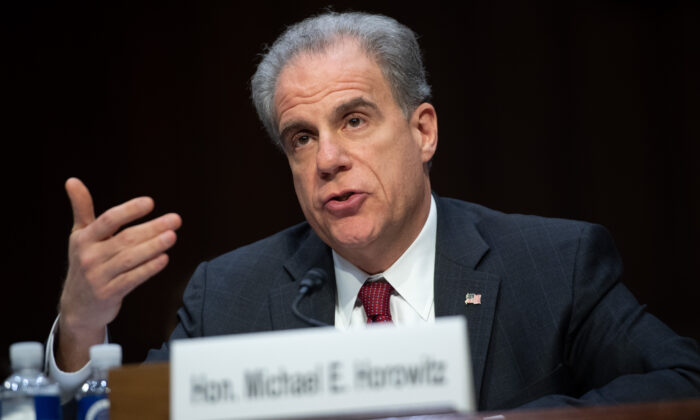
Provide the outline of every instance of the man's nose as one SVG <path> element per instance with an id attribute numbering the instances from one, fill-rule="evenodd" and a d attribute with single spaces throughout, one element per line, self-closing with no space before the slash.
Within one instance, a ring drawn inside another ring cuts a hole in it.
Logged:
<path id="1" fill-rule="evenodd" d="M 322 179 L 328 179 L 332 178 L 341 171 L 345 171 L 351 169 L 351 160 L 341 139 L 329 134 L 322 135 L 319 138 L 316 158 L 317 160 L 317 170 Z"/>

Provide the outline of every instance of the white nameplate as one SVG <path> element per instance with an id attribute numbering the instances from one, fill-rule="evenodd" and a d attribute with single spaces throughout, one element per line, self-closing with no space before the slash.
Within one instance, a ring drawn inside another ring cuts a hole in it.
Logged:
<path id="1" fill-rule="evenodd" d="M 171 418 L 175 420 L 261 418 L 284 418 L 370 414 L 465 412 L 474 410 L 473 385 L 465 319 L 461 317 L 438 318 L 437 323 L 408 327 L 372 325 L 367 328 L 340 332 L 331 327 L 179 340 L 172 342 L 171 363 Z"/>

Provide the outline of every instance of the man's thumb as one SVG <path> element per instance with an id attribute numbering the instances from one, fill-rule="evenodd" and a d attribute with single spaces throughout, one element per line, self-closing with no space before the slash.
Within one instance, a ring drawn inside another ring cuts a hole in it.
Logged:
<path id="1" fill-rule="evenodd" d="M 84 228 L 95 220 L 94 210 L 92 198 L 86 186 L 77 178 L 72 177 L 67 180 L 65 184 L 65 188 L 71 203 L 74 220 L 73 231 Z"/>

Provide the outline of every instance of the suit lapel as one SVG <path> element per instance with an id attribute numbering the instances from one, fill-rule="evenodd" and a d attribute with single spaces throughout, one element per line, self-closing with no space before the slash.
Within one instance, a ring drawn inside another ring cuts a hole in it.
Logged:
<path id="1" fill-rule="evenodd" d="M 468 322 L 468 331 L 475 387 L 476 401 L 479 401 L 480 392 L 491 334 L 500 282 L 497 276 L 475 270 L 489 248 L 478 231 L 475 220 L 461 208 L 457 208 L 448 201 L 435 196 L 438 214 L 434 283 L 435 313 L 437 317 L 456 315 L 464 315 Z M 284 263 L 285 272 L 279 286 L 270 292 L 270 309 L 273 329 L 305 328 L 309 325 L 295 317 L 291 311 L 291 305 L 298 294 L 299 282 L 307 271 L 314 267 L 324 268 L 329 277 L 320 290 L 305 298 L 300 305 L 300 311 L 306 315 L 334 326 L 336 287 L 331 249 L 310 229 L 309 235 L 302 243 L 297 252 Z M 481 294 L 481 305 L 465 304 L 466 293 Z"/>
<path id="2" fill-rule="evenodd" d="M 475 270 L 477 266 L 488 250 L 488 246 L 478 231 L 474 220 L 462 209 L 454 209 L 448 201 L 436 197 L 438 216 L 435 277 L 435 317 L 455 315 L 463 315 L 467 318 L 469 342 L 472 361 L 476 401 L 479 401 L 480 391 L 491 334 L 500 282 L 499 278 L 493 275 Z M 467 293 L 481 294 L 481 304 L 465 304 Z"/>
<path id="3" fill-rule="evenodd" d="M 295 254 L 287 260 L 284 266 L 286 272 L 282 274 L 283 279 L 279 282 L 281 286 L 272 290 L 270 294 L 271 316 L 273 329 L 309 328 L 309 325 L 295 316 L 291 310 L 292 303 L 298 295 L 299 283 L 308 270 L 315 267 L 324 269 L 328 276 L 322 287 L 303 299 L 299 306 L 300 313 L 330 325 L 334 325 L 336 290 L 333 262 L 330 248 L 309 228 L 309 235 L 303 242 Z M 288 281 L 290 276 L 293 281 Z"/>

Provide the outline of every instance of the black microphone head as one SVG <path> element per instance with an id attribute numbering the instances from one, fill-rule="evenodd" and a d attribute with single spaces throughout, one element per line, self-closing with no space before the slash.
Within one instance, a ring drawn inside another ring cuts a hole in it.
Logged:
<path id="1" fill-rule="evenodd" d="M 316 267 L 311 269 L 305 274 L 300 283 L 300 287 L 306 287 L 309 291 L 320 287 L 328 276 L 327 272 L 320 268 Z"/>
<path id="2" fill-rule="evenodd" d="M 304 297 L 311 294 L 315 289 L 320 288 L 328 277 L 328 275 L 326 271 L 320 268 L 312 268 L 305 274 L 300 282 L 298 294 L 291 306 L 291 310 L 295 316 L 307 323 L 316 326 L 327 326 L 327 324 L 318 320 L 309 317 L 302 314 L 299 309 L 299 305 Z"/>

